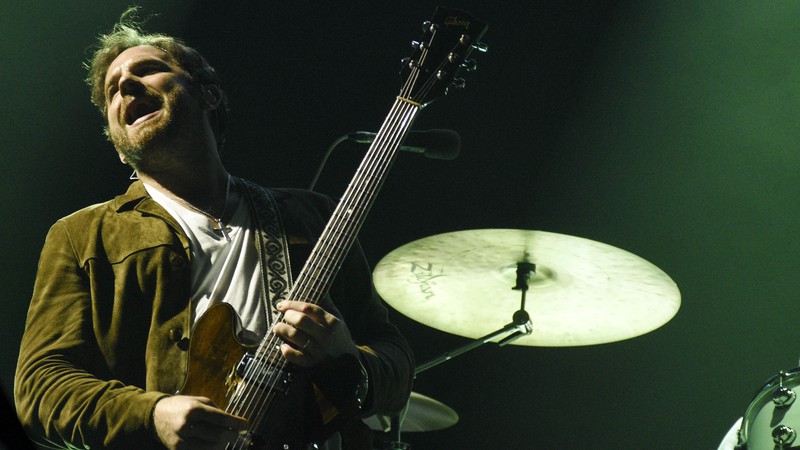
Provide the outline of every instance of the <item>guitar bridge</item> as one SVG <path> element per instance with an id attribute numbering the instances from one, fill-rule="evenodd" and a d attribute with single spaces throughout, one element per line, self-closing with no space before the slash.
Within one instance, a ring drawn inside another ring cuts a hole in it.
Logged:
<path id="1" fill-rule="evenodd" d="M 242 357 L 235 369 L 236 374 L 243 380 L 257 385 L 262 389 L 272 389 L 283 394 L 287 393 L 293 378 L 291 372 L 277 367 L 268 361 L 258 358 L 246 352 Z"/>

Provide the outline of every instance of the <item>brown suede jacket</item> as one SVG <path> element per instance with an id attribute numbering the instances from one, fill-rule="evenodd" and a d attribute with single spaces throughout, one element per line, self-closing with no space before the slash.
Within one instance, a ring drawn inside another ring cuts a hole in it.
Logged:
<path id="1" fill-rule="evenodd" d="M 178 392 L 185 378 L 187 363 L 186 338 L 191 339 L 190 312 L 190 267 L 192 259 L 187 238 L 173 218 L 148 195 L 141 182 L 134 182 L 125 194 L 110 201 L 85 208 L 56 222 L 49 232 L 42 252 L 16 371 L 15 396 L 19 417 L 34 440 L 71 448 L 162 449 L 151 420 L 154 405 L 161 397 Z M 328 293 L 345 322 L 361 351 L 361 359 L 370 377 L 365 414 L 401 410 L 410 392 L 414 361 L 407 342 L 387 319 L 387 312 L 372 288 L 371 274 L 360 247 L 356 243 Z M 334 208 L 328 198 L 308 191 L 285 189 L 271 191 L 277 202 L 288 239 L 293 271 L 296 275 Z"/>

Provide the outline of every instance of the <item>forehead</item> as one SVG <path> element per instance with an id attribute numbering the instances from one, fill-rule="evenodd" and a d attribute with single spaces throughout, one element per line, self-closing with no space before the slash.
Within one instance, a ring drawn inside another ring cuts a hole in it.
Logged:
<path id="1" fill-rule="evenodd" d="M 144 45 L 129 48 L 120 53 L 111 63 L 108 68 L 105 78 L 106 82 L 117 75 L 131 64 L 139 60 L 152 59 L 158 59 L 170 63 L 174 61 L 173 57 L 168 53 L 155 47 Z"/>

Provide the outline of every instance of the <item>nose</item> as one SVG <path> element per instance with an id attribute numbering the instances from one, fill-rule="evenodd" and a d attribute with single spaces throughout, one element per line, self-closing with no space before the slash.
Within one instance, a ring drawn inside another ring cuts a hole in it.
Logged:
<path id="1" fill-rule="evenodd" d="M 121 96 L 125 96 L 129 95 L 136 96 L 144 92 L 145 88 L 140 79 L 135 75 L 126 70 L 121 75 L 118 81 L 118 88 Z"/>

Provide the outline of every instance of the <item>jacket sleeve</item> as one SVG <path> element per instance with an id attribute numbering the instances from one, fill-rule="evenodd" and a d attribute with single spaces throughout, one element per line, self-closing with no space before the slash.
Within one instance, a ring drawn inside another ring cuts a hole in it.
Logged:
<path id="1" fill-rule="evenodd" d="M 360 358 L 367 372 L 369 387 L 363 412 L 367 415 L 379 413 L 390 415 L 404 409 L 411 391 L 414 369 L 414 361 L 413 354 L 406 340 L 388 318 L 388 312 L 373 286 L 370 268 L 358 242 L 356 242 L 338 275 L 331 289 L 331 296 L 341 312 L 351 334 L 360 351 Z"/>
<path id="2" fill-rule="evenodd" d="M 60 220 L 51 228 L 42 251 L 23 338 L 15 377 L 15 398 L 18 414 L 29 435 L 37 442 L 45 442 L 64 448 L 105 448 L 109 449 L 162 448 L 153 429 L 152 414 L 155 404 L 164 394 L 126 385 L 111 379 L 110 371 L 94 337 L 91 286 L 85 263 L 79 260 L 65 225 Z"/>

